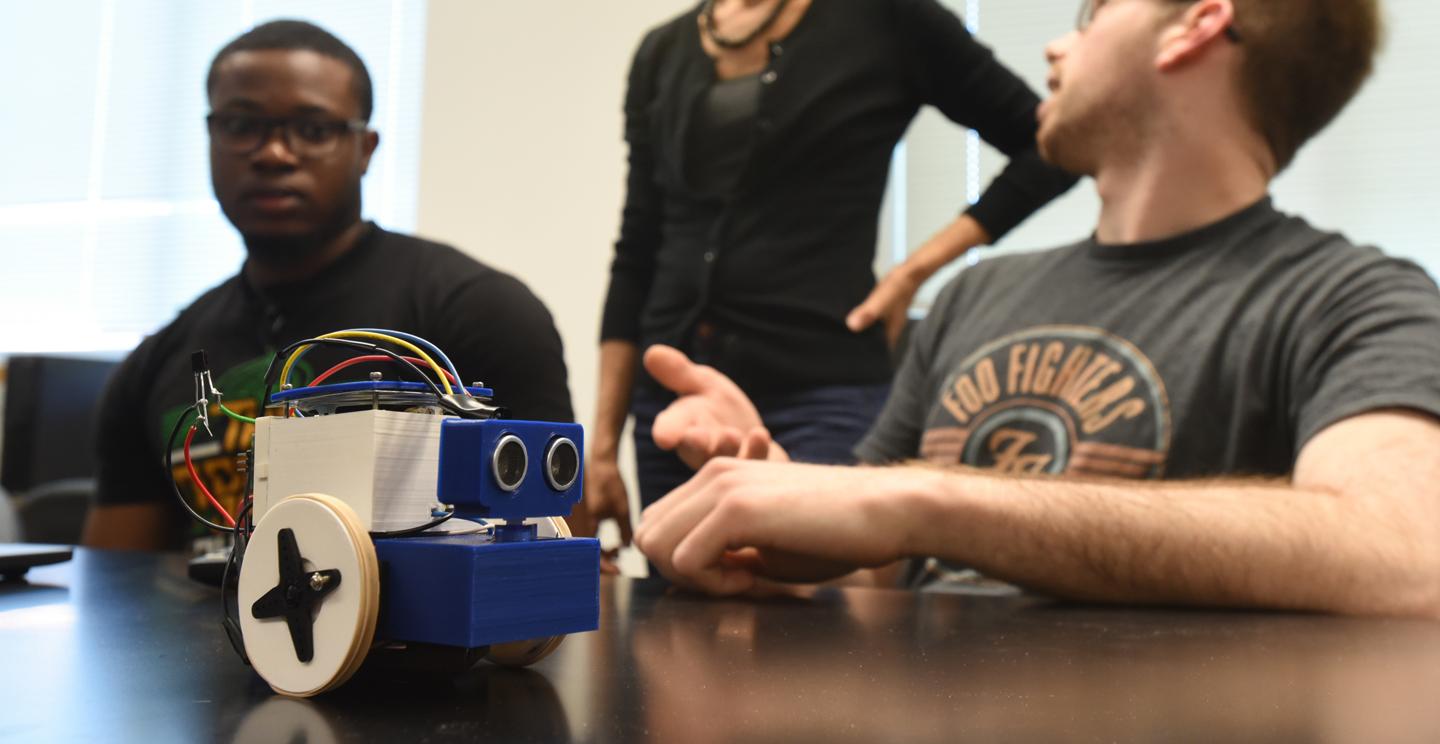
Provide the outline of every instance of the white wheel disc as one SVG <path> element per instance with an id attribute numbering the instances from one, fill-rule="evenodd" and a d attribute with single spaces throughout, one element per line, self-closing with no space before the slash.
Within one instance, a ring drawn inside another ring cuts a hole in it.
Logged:
<path id="1" fill-rule="evenodd" d="M 379 609 L 379 572 L 373 544 L 352 508 L 337 499 L 321 494 L 306 494 L 289 497 L 272 507 L 261 519 L 247 545 L 238 584 L 240 624 L 246 652 L 258 674 L 279 693 L 299 697 L 313 696 L 339 685 L 357 671 L 372 643 Z M 302 663 L 284 617 L 255 619 L 252 609 L 256 601 L 280 584 L 279 535 L 284 528 L 291 531 L 307 572 L 334 569 L 340 573 L 339 584 L 319 601 L 313 616 L 313 658 Z"/>

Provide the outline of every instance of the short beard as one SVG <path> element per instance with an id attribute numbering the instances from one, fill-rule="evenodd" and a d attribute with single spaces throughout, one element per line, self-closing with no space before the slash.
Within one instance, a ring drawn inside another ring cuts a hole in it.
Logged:
<path id="1" fill-rule="evenodd" d="M 1044 161 L 1070 173 L 1085 176 L 1095 176 L 1095 157 L 1100 138 L 1095 136 L 1091 127 L 1081 127 L 1060 127 L 1037 140 L 1039 153 Z"/>
<path id="2" fill-rule="evenodd" d="M 358 203 L 355 207 L 344 209 L 311 233 L 296 235 L 241 235 L 249 258 L 261 264 L 276 267 L 285 267 L 303 264 L 318 254 L 323 252 L 329 243 L 341 234 L 359 219 Z"/>
<path id="3" fill-rule="evenodd" d="M 1043 132 L 1037 143 L 1040 155 L 1047 162 L 1072 174 L 1094 177 L 1103 164 L 1114 161 L 1125 153 L 1134 153 L 1140 149 L 1140 144 L 1148 138 L 1147 113 L 1137 99 L 1127 97 L 1119 99 L 1112 98 L 1106 106 L 1091 111 L 1086 115 L 1071 116 L 1069 122 L 1058 122 L 1047 132 Z"/>

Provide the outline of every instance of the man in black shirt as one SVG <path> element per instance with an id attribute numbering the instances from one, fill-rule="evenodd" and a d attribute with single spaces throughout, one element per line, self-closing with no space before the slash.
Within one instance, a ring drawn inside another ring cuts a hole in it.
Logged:
<path id="1" fill-rule="evenodd" d="M 196 495 L 182 464 L 171 474 L 161 466 L 167 433 L 194 398 L 189 354 L 205 348 L 217 384 L 230 408 L 249 417 L 261 412 L 262 376 L 274 352 L 294 341 L 345 328 L 382 328 L 424 336 L 449 354 L 467 384 L 483 380 L 516 418 L 565 421 L 573 420 L 560 339 L 547 309 L 522 283 L 447 246 L 393 233 L 361 220 L 361 182 L 379 138 L 368 126 L 372 105 L 371 82 L 362 62 L 346 44 L 307 22 L 280 21 L 259 26 L 227 45 L 215 58 L 207 80 L 212 181 L 222 211 L 244 238 L 248 257 L 240 274 L 204 294 L 129 356 L 111 380 L 100 411 L 98 501 L 87 522 L 83 541 L 90 546 L 147 549 L 174 546 L 185 535 L 169 481 L 179 479 L 198 510 L 208 508 Z M 194 450 L 201 479 L 232 512 L 243 494 L 244 478 L 236 474 L 235 455 L 246 448 L 254 426 L 225 418 L 211 400 L 212 442 L 202 434 Z M 310 356 L 330 359 L 322 348 Z"/>
<path id="2" fill-rule="evenodd" d="M 1058 250 L 985 262 L 950 285 L 915 336 L 884 413 L 856 453 L 872 466 L 922 457 L 931 464 L 848 468 L 718 459 L 645 513 L 635 540 L 663 572 L 681 583 L 719 594 L 745 591 L 764 579 L 819 580 L 908 558 L 935 557 L 1055 595 L 1091 600 L 1249 606 L 1440 618 L 1440 293 L 1422 270 L 1275 211 L 1266 194 L 1270 180 L 1349 100 L 1368 74 L 1380 30 L 1374 0 L 1189 0 L 1093 1 L 1083 10 L 1081 28 L 1047 48 L 1052 96 L 1039 110 L 1041 153 L 1059 167 L 1093 176 L 1103 204 L 1093 237 Z M 647 368 L 684 396 L 655 422 L 655 439 L 697 463 L 720 452 L 783 461 L 743 395 L 716 371 L 694 365 L 672 348 L 648 351 Z"/>

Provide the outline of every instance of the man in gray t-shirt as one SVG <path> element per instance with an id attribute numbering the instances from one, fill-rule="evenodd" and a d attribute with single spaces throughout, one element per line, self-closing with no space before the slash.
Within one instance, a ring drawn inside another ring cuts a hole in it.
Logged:
<path id="1" fill-rule="evenodd" d="M 1040 151 L 1050 162 L 1093 177 L 1103 205 L 1093 238 L 1062 249 L 983 262 L 951 283 L 914 336 L 884 413 L 857 451 L 872 466 L 921 458 L 935 464 L 848 468 L 793 464 L 769 439 L 748 401 L 726 378 L 663 347 L 646 352 L 648 370 L 682 395 L 654 424 L 655 439 L 702 468 L 695 478 L 647 510 L 634 540 L 662 572 L 679 583 L 714 593 L 736 593 L 766 579 L 821 580 L 915 556 L 937 556 L 1034 589 L 1085 599 L 1271 607 L 1440 617 L 1440 293 L 1425 272 L 1275 211 L 1266 195 L 1270 180 L 1348 101 L 1369 71 L 1380 23 L 1373 0 L 1271 0 L 1261 6 L 1222 0 L 1087 3 L 1080 30 L 1048 46 L 1052 97 L 1038 109 Z"/>
<path id="2" fill-rule="evenodd" d="M 933 463 L 991 468 L 1004 473 L 1176 479 L 1239 475 L 1286 476 L 1304 444 L 1329 425 L 1361 412 L 1384 408 L 1409 408 L 1440 414 L 1440 308 L 1435 284 L 1423 270 L 1277 212 L 1266 198 L 1210 226 L 1165 240 L 1121 245 L 1088 240 L 1061 249 L 984 261 L 948 285 L 915 335 L 884 412 L 857 450 L 863 463 L 880 464 L 920 457 Z"/>

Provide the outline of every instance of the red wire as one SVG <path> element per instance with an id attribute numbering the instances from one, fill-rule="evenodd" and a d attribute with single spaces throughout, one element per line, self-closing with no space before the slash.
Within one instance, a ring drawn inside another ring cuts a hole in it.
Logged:
<path id="1" fill-rule="evenodd" d="M 339 371 L 358 364 L 370 362 L 396 361 L 391 357 L 383 355 L 365 355 L 345 360 L 327 370 L 307 384 L 311 386 L 318 385 Z M 428 362 L 418 357 L 401 357 L 407 361 L 422 367 L 428 367 L 441 373 L 454 384 L 458 386 L 460 381 L 447 370 L 431 366 Z"/>
<path id="2" fill-rule="evenodd" d="M 196 432 L 197 427 L 192 425 L 185 439 L 183 452 L 186 465 L 193 483 L 206 497 L 213 506 L 225 519 L 232 528 L 236 523 L 234 519 L 213 495 L 200 479 L 194 465 L 191 455 L 191 444 Z"/>

